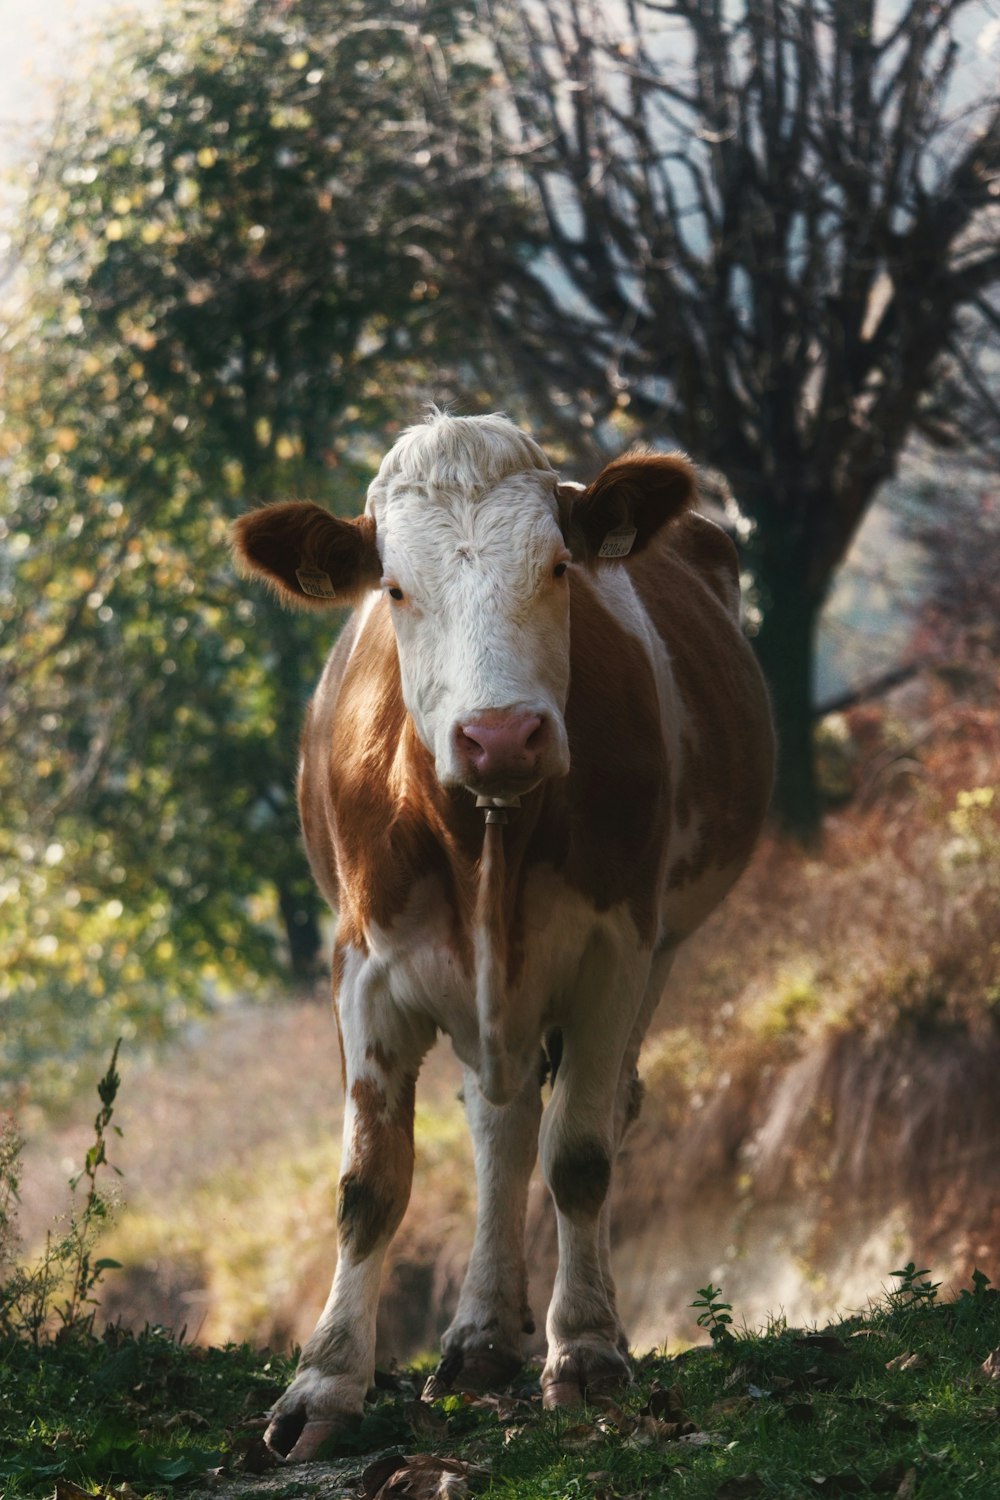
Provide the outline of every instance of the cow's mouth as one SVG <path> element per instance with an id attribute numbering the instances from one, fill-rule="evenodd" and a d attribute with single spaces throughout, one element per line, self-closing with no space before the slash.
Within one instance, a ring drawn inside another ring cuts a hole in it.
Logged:
<path id="1" fill-rule="evenodd" d="M 462 783 L 468 791 L 477 798 L 477 803 L 481 805 L 517 806 L 520 800 L 541 785 L 544 778 L 536 773 L 519 777 L 508 774 L 502 777 L 488 778 L 484 777 L 467 779 Z"/>

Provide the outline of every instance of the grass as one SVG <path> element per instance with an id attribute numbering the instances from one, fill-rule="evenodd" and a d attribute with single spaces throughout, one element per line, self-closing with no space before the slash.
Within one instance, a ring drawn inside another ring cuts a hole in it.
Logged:
<path id="1" fill-rule="evenodd" d="M 723 1500 L 879 1493 L 903 1500 L 992 1500 L 1000 1490 L 1000 1385 L 1000 1298 L 981 1272 L 953 1303 L 938 1303 L 939 1286 L 913 1260 L 889 1274 L 896 1285 L 880 1303 L 817 1334 L 775 1325 L 760 1333 L 738 1332 L 723 1290 L 709 1282 L 691 1305 L 713 1346 L 641 1358 L 631 1390 L 574 1413 L 543 1412 L 536 1370 L 529 1369 L 500 1397 L 434 1390 L 420 1370 L 380 1375 L 359 1428 L 336 1439 L 320 1465 L 282 1469 L 262 1443 L 266 1411 L 291 1377 L 293 1360 L 242 1345 L 205 1349 L 150 1327 L 137 1336 L 112 1326 L 96 1337 L 101 1278 L 112 1266 L 91 1258 L 92 1230 L 106 1215 L 101 1181 L 118 1080 L 113 1057 L 81 1178 L 88 1188 L 66 1233 L 35 1270 L 18 1268 L 9 1250 L 15 1227 L 17 1152 L 11 1145 L 5 1155 L 3 1201 L 7 1268 L 0 1293 L 0 1489 L 6 1500 L 55 1495 L 57 1500 L 84 1500 L 88 1494 L 132 1500 L 217 1490 L 243 1497 L 344 1494 L 384 1500 L 391 1494 L 458 1497 L 482 1492 L 500 1500 L 620 1500 L 659 1495 Z"/>
<path id="2" fill-rule="evenodd" d="M 1000 1489 L 1000 1388 L 981 1368 L 1000 1343 L 1000 1297 L 981 1278 L 955 1302 L 940 1305 L 920 1275 L 897 1273 L 902 1287 L 873 1309 L 814 1334 L 776 1326 L 759 1333 L 742 1333 L 670 1359 L 656 1353 L 641 1359 L 631 1391 L 578 1413 L 544 1413 L 531 1370 L 501 1399 L 453 1393 L 427 1403 L 417 1400 L 424 1378 L 419 1371 L 383 1376 L 359 1431 L 336 1444 L 326 1467 L 284 1471 L 282 1493 L 314 1493 L 324 1473 L 365 1496 L 389 1461 L 420 1453 L 454 1461 L 457 1481 L 499 1500 L 683 1496 L 696 1500 L 817 1495 L 895 1495 L 907 1500 L 994 1500 Z M 72 1335 L 39 1347 L 17 1340 L 0 1349 L 0 1485 L 7 1500 L 51 1494 L 57 1479 L 96 1494 L 126 1483 L 137 1496 L 178 1494 L 211 1469 L 244 1476 L 243 1494 L 252 1495 L 269 1463 L 260 1443 L 264 1411 L 291 1373 L 289 1360 L 237 1346 L 207 1350 L 178 1343 L 157 1329 L 135 1337 L 112 1331 L 105 1339 Z"/>

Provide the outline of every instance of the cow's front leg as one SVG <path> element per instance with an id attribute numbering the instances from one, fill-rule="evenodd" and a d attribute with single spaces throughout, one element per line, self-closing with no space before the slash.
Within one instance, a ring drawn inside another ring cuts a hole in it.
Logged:
<path id="1" fill-rule="evenodd" d="M 329 1436 L 356 1423 L 374 1374 L 376 1316 L 384 1254 L 405 1212 L 412 1184 L 414 1091 L 420 1063 L 433 1038 L 433 1028 L 397 1011 L 371 963 L 357 955 L 347 965 L 338 1007 L 345 1075 L 344 1141 L 338 1199 L 338 1259 L 331 1292 L 316 1328 L 304 1348 L 294 1381 L 273 1409 L 265 1440 L 274 1450 L 294 1461 L 310 1459 Z"/>
<path id="2" fill-rule="evenodd" d="M 442 1361 L 438 1374 L 443 1381 L 479 1389 L 496 1388 L 510 1381 L 523 1363 L 522 1335 L 535 1330 L 527 1300 L 527 1281 L 524 1257 L 524 1231 L 528 1184 L 537 1152 L 541 1108 L 540 1077 L 532 1071 L 521 1090 L 508 1105 L 494 1106 L 482 1094 L 474 1071 L 466 1068 L 464 1088 L 466 1109 L 473 1141 L 477 1184 L 477 1218 L 474 1245 L 456 1313 L 442 1340 Z"/>
<path id="3" fill-rule="evenodd" d="M 559 1264 L 547 1321 L 548 1352 L 541 1382 L 546 1407 L 578 1405 L 589 1394 L 604 1394 L 631 1380 L 631 1371 L 602 1238 L 602 1218 L 621 1129 L 622 1088 L 628 1044 L 640 1013 L 646 975 L 616 964 L 602 945 L 591 950 L 582 971 L 586 976 L 563 1031 L 563 1050 L 551 1099 L 542 1122 L 541 1155 L 543 1173 L 556 1207 Z"/>

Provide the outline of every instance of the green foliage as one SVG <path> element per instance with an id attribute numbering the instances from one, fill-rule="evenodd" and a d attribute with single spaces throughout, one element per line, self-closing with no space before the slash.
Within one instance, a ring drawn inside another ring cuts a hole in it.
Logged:
<path id="1" fill-rule="evenodd" d="M 706 1287 L 699 1289 L 697 1298 L 690 1306 L 696 1309 L 701 1309 L 696 1321 L 698 1326 L 708 1331 L 714 1347 L 718 1349 L 727 1348 L 735 1342 L 731 1327 L 733 1321 L 731 1304 L 722 1300 L 722 1290 L 713 1286 L 711 1281 Z"/>
<path id="2" fill-rule="evenodd" d="M 109 1065 L 97 1088 L 101 1106 L 95 1119 L 93 1141 L 87 1151 L 81 1171 L 69 1181 L 74 1200 L 65 1229 L 47 1234 L 44 1250 L 34 1265 L 18 1264 L 17 1205 L 20 1182 L 19 1164 L 22 1142 L 12 1123 L 6 1123 L 0 1136 L 0 1340 L 26 1340 L 37 1350 L 54 1332 L 76 1338 L 91 1336 L 99 1302 L 99 1286 L 106 1271 L 119 1268 L 119 1262 L 106 1257 L 94 1258 L 95 1246 L 112 1217 L 113 1204 L 103 1186 L 102 1169 L 108 1168 L 107 1139 L 109 1131 L 120 1134 L 112 1122 L 120 1078 L 116 1068 L 120 1041 L 114 1048 Z M 82 1181 L 87 1184 L 82 1203 L 75 1196 Z"/>
<path id="3" fill-rule="evenodd" d="M 941 1283 L 934 1283 L 928 1279 L 920 1280 L 929 1276 L 929 1268 L 917 1269 L 914 1262 L 910 1261 L 904 1267 L 890 1272 L 891 1277 L 898 1279 L 899 1285 L 890 1292 L 890 1299 L 894 1305 L 919 1308 L 931 1305 L 935 1300 Z"/>
<path id="4" fill-rule="evenodd" d="M 58 1040 L 62 1079 L 72 1078 L 81 1053 L 139 1025 L 149 1034 L 285 963 L 304 979 L 316 971 L 320 906 L 300 846 L 292 786 L 301 716 L 337 620 L 285 614 L 274 601 L 235 583 L 228 556 L 228 522 L 250 504 L 295 493 L 356 512 L 373 458 L 401 417 L 414 418 L 427 395 L 451 396 L 449 362 L 472 354 L 468 321 L 440 290 L 456 257 L 471 265 L 496 235 L 516 244 L 520 222 L 484 153 L 482 70 L 470 59 L 461 0 L 409 0 L 388 12 L 378 0 L 287 6 L 276 0 L 178 0 L 155 19 L 116 22 L 83 89 L 65 102 L 55 137 L 37 159 L 22 214 L 10 320 L 0 339 L 0 1002 L 5 1012 L 0 1078 L 19 1079 Z M 489 203 L 492 229 L 470 210 L 469 194 Z M 444 68 L 449 80 L 447 121 L 435 100 Z"/>

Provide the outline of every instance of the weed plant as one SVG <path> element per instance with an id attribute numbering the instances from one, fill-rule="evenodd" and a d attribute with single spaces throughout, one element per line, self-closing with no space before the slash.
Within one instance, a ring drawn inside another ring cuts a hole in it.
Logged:
<path id="1" fill-rule="evenodd" d="M 94 1250 L 112 1215 L 115 1201 L 102 1182 L 107 1170 L 116 1171 L 107 1160 L 108 1134 L 118 1132 L 112 1121 L 120 1080 L 117 1064 L 120 1041 L 115 1046 L 107 1070 L 97 1086 L 101 1106 L 93 1124 L 94 1136 L 80 1172 L 69 1181 L 74 1201 L 64 1229 L 47 1234 L 44 1250 L 33 1265 L 20 1265 L 17 1218 L 22 1140 L 12 1120 L 5 1121 L 0 1137 L 0 1342 L 25 1339 L 35 1348 L 56 1331 L 64 1337 L 91 1335 L 99 1303 L 98 1291 L 104 1274 L 120 1264 L 111 1258 L 95 1258 Z M 82 1184 L 86 1187 L 81 1202 L 76 1196 Z"/>

